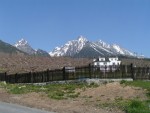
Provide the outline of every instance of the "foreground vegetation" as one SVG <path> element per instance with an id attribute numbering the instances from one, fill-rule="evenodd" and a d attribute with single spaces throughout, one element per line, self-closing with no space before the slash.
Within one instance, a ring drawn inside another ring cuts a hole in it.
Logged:
<path id="1" fill-rule="evenodd" d="M 0 87 L 6 89 L 7 91 L 8 92 L 12 94 L 24 94 L 32 92 L 44 92 L 49 98 L 58 100 L 65 99 L 77 98 L 80 94 L 76 89 L 80 89 L 83 91 L 87 88 L 93 88 L 98 87 L 98 85 L 94 83 L 88 84 L 82 84 L 84 83 L 76 84 L 51 84 L 42 86 L 38 85 L 16 84 L 6 84 L 5 82 L 1 82 L 0 85 Z M 129 86 L 134 87 L 138 87 L 142 88 L 146 90 L 147 100 L 140 100 L 138 97 L 134 99 L 125 99 L 121 97 L 116 97 L 113 102 L 104 102 L 106 103 L 97 100 L 96 102 L 97 107 L 103 108 L 113 108 L 115 107 L 121 109 L 127 113 L 150 113 L 150 82 L 146 81 L 132 81 L 134 82 L 121 81 L 120 84 L 122 84 L 123 87 Z M 93 97 L 88 97 L 91 98 Z"/>
<path id="2" fill-rule="evenodd" d="M 126 104 L 125 109 L 126 112 L 129 113 L 150 113 L 150 82 L 148 81 L 132 81 L 134 82 L 121 81 L 121 84 L 125 84 L 123 85 L 128 86 L 126 85 L 130 86 L 139 87 L 145 89 L 147 93 L 146 94 L 148 98 L 147 100 L 141 101 L 143 100 L 138 100 L 138 97 L 136 100 L 132 100 L 128 101 L 128 104 Z"/>
<path id="3" fill-rule="evenodd" d="M 105 109 L 110 108 L 108 109 L 118 108 L 126 112 L 127 113 L 150 113 L 150 82 L 148 81 L 131 81 L 133 82 L 129 81 L 131 82 L 125 81 L 124 80 L 119 83 L 122 84 L 123 87 L 129 86 L 134 87 L 138 87 L 143 89 L 146 90 L 146 94 L 145 95 L 147 96 L 147 100 L 141 100 L 137 97 L 132 99 L 125 99 L 122 97 L 121 96 L 119 97 L 114 98 L 114 101 L 102 102 L 97 101 L 97 102 L 96 106 L 100 108 L 105 108 L 103 109 L 107 108 Z"/>
<path id="4" fill-rule="evenodd" d="M 81 93 L 74 91 L 77 89 L 81 89 L 85 90 L 87 88 L 93 87 L 97 87 L 98 85 L 93 83 L 91 84 L 90 85 L 81 83 L 82 84 L 51 84 L 42 86 L 36 85 L 14 84 L 7 84 L 4 82 L 5 83 L 0 83 L 0 87 L 2 87 L 6 89 L 9 93 L 16 94 L 23 94 L 33 92 L 45 92 L 48 96 L 49 98 L 56 99 L 62 99 L 75 98 L 79 96 L 80 94 Z"/>

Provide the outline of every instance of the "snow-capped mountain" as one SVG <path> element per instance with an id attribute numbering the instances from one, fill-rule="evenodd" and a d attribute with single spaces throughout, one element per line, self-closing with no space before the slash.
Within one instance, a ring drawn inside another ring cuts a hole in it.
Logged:
<path id="1" fill-rule="evenodd" d="M 130 52 L 130 51 L 120 47 L 121 46 L 119 46 L 115 44 L 113 44 L 112 47 L 112 51 L 117 53 L 118 54 L 124 55 L 127 56 L 125 55 L 132 56 L 137 56 L 132 52 Z"/>
<path id="2" fill-rule="evenodd" d="M 96 50 L 97 48 L 97 51 L 102 52 L 103 51 L 107 53 L 107 54 L 114 55 L 118 55 L 128 56 L 132 56 L 136 55 L 134 54 L 128 50 L 125 49 L 116 44 L 112 44 L 112 45 L 106 43 L 101 40 L 100 41 L 91 43 L 91 46 Z M 105 53 L 104 54 L 105 56 Z"/>
<path id="3" fill-rule="evenodd" d="M 25 39 L 22 39 L 18 41 L 14 46 L 20 50 L 24 52 L 29 54 L 30 55 L 34 55 L 36 52 L 28 43 Z"/>
<path id="4" fill-rule="evenodd" d="M 108 44 L 105 42 L 101 40 L 95 42 L 91 42 L 87 40 L 87 39 L 82 36 L 81 36 L 76 40 L 68 41 L 65 45 L 60 47 L 56 47 L 53 51 L 49 53 L 51 57 L 52 56 L 64 56 L 81 57 L 90 57 L 107 56 L 122 56 L 135 57 L 135 54 L 126 49 L 123 48 L 116 44 Z"/>
<path id="5" fill-rule="evenodd" d="M 46 51 L 39 49 L 37 50 L 33 49 L 25 39 L 22 39 L 18 41 L 14 46 L 20 50 L 30 55 L 44 56 L 49 56 L 49 55 Z"/>
<path id="6" fill-rule="evenodd" d="M 56 47 L 53 51 L 49 53 L 51 57 L 52 56 L 73 56 L 78 53 L 80 52 L 87 42 L 87 39 L 85 37 L 81 36 L 79 36 L 77 40 L 68 41 L 66 44 L 60 47 Z"/>
<path id="7" fill-rule="evenodd" d="M 1 40 L 0 41 L 0 53 L 8 53 L 13 54 L 13 53 L 18 54 L 22 53 L 20 54 L 27 54 L 23 52 L 18 49 L 10 44 L 7 43 Z"/>

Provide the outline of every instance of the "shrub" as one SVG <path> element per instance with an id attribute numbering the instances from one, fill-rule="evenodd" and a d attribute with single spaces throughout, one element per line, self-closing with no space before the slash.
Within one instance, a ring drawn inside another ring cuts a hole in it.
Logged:
<path id="1" fill-rule="evenodd" d="M 120 83 L 121 84 L 123 84 L 127 82 L 125 80 L 121 80 Z"/>
<path id="2" fill-rule="evenodd" d="M 88 86 L 92 88 L 94 87 L 98 87 L 99 85 L 97 83 L 93 82 Z"/>

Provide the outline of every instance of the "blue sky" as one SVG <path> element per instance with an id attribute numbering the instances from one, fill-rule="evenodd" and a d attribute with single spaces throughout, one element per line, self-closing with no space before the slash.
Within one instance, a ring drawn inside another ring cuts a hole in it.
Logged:
<path id="1" fill-rule="evenodd" d="M 150 57 L 150 44 L 149 46 L 150 40 L 150 0 L 0 0 L 0 39 L 6 42 L 13 44 L 22 38 L 26 39 L 32 47 L 36 49 L 39 48 L 43 49 L 47 51 L 51 51 L 54 47 L 62 45 L 66 42 L 70 40 L 75 39 L 80 35 L 85 36 L 88 40 L 92 41 L 96 41 L 100 39 L 106 42 L 111 43 L 115 43 L 134 52 L 138 52 L 139 54 L 143 54 L 148 57 Z"/>

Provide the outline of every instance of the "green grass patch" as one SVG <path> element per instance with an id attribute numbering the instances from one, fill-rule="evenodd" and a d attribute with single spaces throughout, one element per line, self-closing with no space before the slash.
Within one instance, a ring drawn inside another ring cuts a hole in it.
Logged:
<path id="1" fill-rule="evenodd" d="M 0 87 L 5 88 L 9 93 L 16 94 L 23 94 L 33 92 L 45 92 L 48 96 L 50 98 L 59 100 L 61 99 L 76 98 L 81 94 L 75 91 L 77 89 L 81 89 L 86 88 L 84 89 L 91 87 L 96 87 L 99 85 L 93 84 L 93 83 L 89 85 L 84 83 L 82 84 L 51 84 L 43 86 L 32 85 L 22 84 L 7 84 L 4 82 L 0 82 Z"/>
<path id="2" fill-rule="evenodd" d="M 130 86 L 139 87 L 147 90 L 147 93 L 146 94 L 148 98 L 149 99 L 145 101 L 137 100 L 139 99 L 135 100 L 131 100 L 129 105 L 127 106 L 125 110 L 126 110 L 127 113 L 150 113 L 150 82 L 148 81 L 142 81 L 138 80 L 136 81 L 129 82 L 127 81 L 121 81 L 120 83 L 125 85 L 126 87 L 127 85 Z"/>
<path id="3" fill-rule="evenodd" d="M 53 92 L 49 92 L 48 96 L 53 99 L 55 99 L 59 100 L 64 99 L 64 94 L 66 94 L 62 91 L 57 91 Z"/>
<path id="4" fill-rule="evenodd" d="M 135 81 L 121 81 L 121 84 L 123 82 L 123 84 L 136 87 L 141 87 L 141 88 L 149 90 L 150 88 L 150 81 L 143 81 L 137 80 Z"/>
<path id="5" fill-rule="evenodd" d="M 115 109 L 113 108 L 118 108 L 124 111 L 125 111 L 130 104 L 130 101 L 129 100 L 125 100 L 121 97 L 117 97 L 117 98 L 114 99 L 116 100 L 109 102 L 109 101 L 104 103 L 100 101 L 99 100 L 99 104 L 95 105 L 98 107 L 103 108 L 110 108 Z"/>
<path id="6" fill-rule="evenodd" d="M 126 111 L 128 113 L 150 113 L 150 109 L 147 103 L 143 101 L 136 100 L 132 100 L 129 106 L 127 106 Z"/>
<path id="7" fill-rule="evenodd" d="M 109 102 L 104 102 L 106 103 L 101 102 L 98 104 L 97 105 L 98 107 L 105 108 L 113 108 L 115 107 L 120 109 L 126 112 L 127 113 L 150 113 L 150 82 L 148 81 L 133 81 L 131 82 L 125 81 L 124 80 L 119 83 L 125 86 L 130 86 L 139 87 L 147 90 L 147 94 L 146 94 L 148 98 L 147 100 L 142 100 L 144 101 L 140 100 L 136 99 L 137 100 L 127 100 L 126 98 L 126 100 L 121 97 L 119 97 L 115 98 L 115 101 Z"/>
<path id="8" fill-rule="evenodd" d="M 118 108 L 126 112 L 127 113 L 150 113 L 150 109 L 149 107 L 150 103 L 146 101 L 134 100 L 124 100 L 120 98 L 116 98 L 114 102 L 106 102 L 104 103 L 100 102 L 100 104 L 97 104 L 97 107 L 104 108 L 110 108 L 108 109 L 113 108 L 111 109 L 115 108 Z"/>

